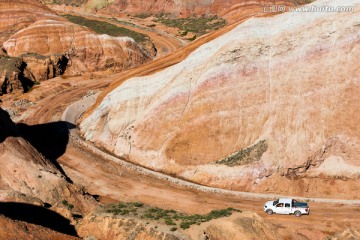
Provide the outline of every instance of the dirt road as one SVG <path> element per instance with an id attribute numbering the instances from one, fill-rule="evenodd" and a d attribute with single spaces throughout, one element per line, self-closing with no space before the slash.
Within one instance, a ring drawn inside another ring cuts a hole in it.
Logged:
<path id="1" fill-rule="evenodd" d="M 89 193 L 100 196 L 101 201 L 105 203 L 116 201 L 138 201 L 162 208 L 174 209 L 189 213 L 204 213 L 216 208 L 233 207 L 240 209 L 254 211 L 267 220 L 275 223 L 281 231 L 297 231 L 304 230 L 316 233 L 329 234 L 349 228 L 354 228 L 360 230 L 360 222 L 358 218 L 360 207 L 355 205 L 328 204 L 310 203 L 311 215 L 300 218 L 296 218 L 292 216 L 268 216 L 262 210 L 264 200 L 256 198 L 243 198 L 235 196 L 200 191 L 160 180 L 123 167 L 96 154 L 90 152 L 85 148 L 79 146 L 70 141 L 67 146 L 66 151 L 57 160 L 67 175 L 76 185 L 83 186 Z M 64 79 L 60 78 L 45 82 L 42 87 L 28 94 L 41 94 L 41 89 L 53 84 L 66 86 L 55 91 L 39 100 L 36 105 L 28 108 L 24 115 L 23 121 L 27 124 L 32 125 L 61 120 L 62 113 L 68 105 L 80 99 L 90 91 L 104 88 L 113 82 L 112 87 L 103 92 L 102 96 L 130 77 L 152 73 L 178 62 L 203 43 L 223 33 L 219 32 L 201 39 L 194 43 L 171 54 L 141 67 L 126 71 L 120 75 L 115 75 L 108 78 L 90 80 L 74 78 Z"/>

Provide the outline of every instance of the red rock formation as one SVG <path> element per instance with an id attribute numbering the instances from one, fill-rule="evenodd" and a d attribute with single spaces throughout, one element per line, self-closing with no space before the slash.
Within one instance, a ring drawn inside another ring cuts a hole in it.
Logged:
<path id="1" fill-rule="evenodd" d="M 62 4 L 66 8 L 79 7 L 84 11 L 95 11 L 112 15 L 125 15 L 129 14 L 133 15 L 142 14 L 148 15 L 151 14 L 155 15 L 160 13 L 164 13 L 174 17 L 184 17 L 208 15 L 217 15 L 227 19 L 230 23 L 234 22 L 240 18 L 256 14 L 261 13 L 263 9 L 263 5 L 268 5 L 272 4 L 288 6 L 293 6 L 299 4 L 308 3 L 307 1 L 299 0 L 294 1 L 290 0 L 277 0 L 273 1 L 267 0 L 215 0 L 213 1 L 187 0 L 178 1 L 172 0 L 140 1 L 120 0 L 111 1 L 105 0 L 87 0 L 75 3 L 67 0 L 53 1 L 55 0 L 45 0 L 44 2 L 48 4 Z"/>
<path id="2" fill-rule="evenodd" d="M 119 70 L 125 69 L 140 65 L 150 59 L 146 54 L 132 39 L 125 37 L 113 37 L 106 35 L 97 35 L 86 28 L 66 21 L 48 20 L 40 20 L 15 34 L 2 45 L 10 56 L 17 56 L 31 52 L 44 55 L 57 54 L 65 54 L 69 61 L 67 72 L 68 74 L 75 75 L 91 71 L 96 71 L 108 69 Z"/>
<path id="3" fill-rule="evenodd" d="M 15 1 L 9 0 L 0 0 L 0 45 L 5 41 L 13 34 L 18 31 L 28 26 L 36 21 L 43 19 L 59 19 L 59 17 L 52 11 L 37 0 L 19 0 Z"/>
<path id="4" fill-rule="evenodd" d="M 95 201 L 67 181 L 65 177 L 57 167 L 35 149 L 24 136 L 28 137 L 23 132 L 25 125 L 19 130 L 19 127 L 13 123 L 6 112 L 0 108 L 0 192 L 0 202 L 22 202 L 40 205 L 45 203 L 53 205 L 54 209 L 70 218 L 71 214 L 67 208 L 61 201 L 66 200 L 74 205 L 74 211 L 85 213 L 93 210 L 96 206 Z M 32 134 L 32 138 L 39 136 L 44 133 L 39 132 Z M 37 131 L 42 128 L 35 127 Z M 46 134 L 50 134 L 49 129 Z"/>
<path id="5" fill-rule="evenodd" d="M 315 13 L 299 12 L 287 13 L 268 19 L 251 19 L 225 35 L 201 47 L 179 64 L 150 76 L 128 80 L 107 96 L 93 113 L 81 123 L 81 131 L 86 138 L 120 156 L 125 156 L 130 160 L 154 169 L 178 174 L 182 177 L 207 185 L 244 190 L 256 188 L 268 176 L 276 172 L 291 178 L 302 176 L 319 177 L 317 176 L 357 178 L 360 174 L 359 152 L 360 142 L 360 130 L 358 122 L 360 118 L 360 91 L 358 78 L 360 66 L 356 56 L 360 55 L 358 28 L 359 2 L 354 0 L 345 0 L 344 5 L 355 6 L 354 12 L 338 13 Z M 323 0 L 312 4 L 316 5 L 336 5 L 333 1 Z"/>
<path id="6" fill-rule="evenodd" d="M 188 17 L 194 15 L 200 16 L 203 15 L 218 15 L 225 18 L 231 22 L 240 16 L 261 12 L 263 4 L 274 4 L 291 6 L 294 4 L 293 1 L 286 0 L 266 1 L 242 0 L 226 0 L 204 1 L 197 0 L 197 1 L 188 0 L 182 1 L 156 1 L 152 2 L 126 1 L 121 1 L 117 0 L 102 11 L 112 11 L 136 14 L 147 13 L 157 14 L 158 13 L 168 13 L 180 17 Z"/>
<path id="7" fill-rule="evenodd" d="M 29 71 L 26 70 L 26 64 L 19 58 L 15 58 L 4 55 L 0 55 L 0 95 L 6 94 L 8 93 L 25 92 L 30 89 L 33 84 L 35 80 Z"/>
<path id="8" fill-rule="evenodd" d="M 60 233 L 47 228 L 43 227 L 33 224 L 19 221 L 15 221 L 0 215 L 0 235 L 2 239 L 8 239 L 19 240 L 23 239 L 32 240 L 71 240 L 80 239 L 75 237 Z"/>
<path id="9" fill-rule="evenodd" d="M 68 59 L 64 55 L 58 54 L 51 55 L 47 56 L 36 54 L 26 54 L 20 56 L 22 60 L 26 63 L 26 68 L 31 74 L 35 81 L 40 81 L 45 80 L 59 76 L 63 74 L 67 67 Z"/>

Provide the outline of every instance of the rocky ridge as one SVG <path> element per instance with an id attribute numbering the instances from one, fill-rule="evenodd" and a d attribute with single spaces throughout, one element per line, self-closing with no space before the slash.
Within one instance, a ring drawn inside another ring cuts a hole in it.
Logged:
<path id="1" fill-rule="evenodd" d="M 359 118 L 358 108 L 357 53 L 359 17 L 358 2 L 349 0 L 343 4 L 355 7 L 354 12 L 338 13 L 313 13 L 299 12 L 287 13 L 268 19 L 251 19 L 225 35 L 201 47 L 180 64 L 148 77 L 130 79 L 109 94 L 92 114 L 81 123 L 80 128 L 85 138 L 110 151 L 129 160 L 153 169 L 177 175 L 202 184 L 240 190 L 252 190 L 266 185 L 267 178 L 275 174 L 291 179 L 307 176 L 312 177 L 347 178 L 358 179 L 360 170 L 358 147 L 360 132 L 356 122 Z M 312 3 L 316 5 L 336 5 L 330 1 L 323 0 Z M 343 166 L 334 170 L 333 165 Z M 314 197 L 319 193 L 313 189 Z"/>
<path id="2" fill-rule="evenodd" d="M 228 20 L 231 23 L 244 16 L 254 14 L 262 11 L 262 6 L 268 4 L 291 6 L 308 3 L 308 1 L 296 0 L 298 1 L 280 0 L 273 1 L 229 0 L 201 1 L 199 0 L 193 1 L 187 0 L 177 1 L 173 0 L 167 1 L 162 0 L 158 1 L 149 1 L 145 2 L 141 1 L 131 1 L 127 0 L 123 1 L 117 0 L 84 0 L 80 2 L 79 1 L 65 0 L 43 0 L 44 3 L 51 5 L 60 5 L 67 9 L 74 9 L 79 8 L 83 11 L 102 13 L 112 15 L 127 15 L 144 16 L 164 14 L 173 17 L 180 18 L 184 18 L 196 16 L 204 16 L 217 15 Z"/>
<path id="3" fill-rule="evenodd" d="M 21 58 L 26 64 L 17 62 L 20 60 L 14 60 L 16 66 L 21 65 L 21 67 L 17 67 L 8 69 L 2 69 L 1 75 L 3 88 L 2 93 L 6 93 L 20 91 L 27 91 L 21 88 L 26 87 L 22 75 L 26 77 L 32 84 L 37 81 L 45 80 L 62 74 L 73 75 L 81 75 L 89 72 L 110 70 L 111 71 L 119 71 L 141 65 L 152 58 L 133 39 L 126 37 L 112 37 L 104 34 L 102 35 L 97 34 L 89 29 L 69 22 L 66 19 L 59 16 L 37 0 L 12 2 L 7 0 L 0 0 L 1 15 L 0 20 L 0 45 L 2 45 L 0 55 Z M 22 71 L 26 68 L 26 72 Z"/>

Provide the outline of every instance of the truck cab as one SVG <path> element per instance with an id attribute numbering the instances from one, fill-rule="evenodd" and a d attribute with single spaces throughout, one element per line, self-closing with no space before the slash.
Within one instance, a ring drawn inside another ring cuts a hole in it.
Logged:
<path id="1" fill-rule="evenodd" d="M 310 211 L 309 210 L 308 204 L 305 202 L 299 202 L 294 199 L 282 198 L 281 198 L 274 201 L 269 201 L 265 203 L 264 207 L 264 211 L 268 214 L 270 215 L 274 213 L 279 214 L 284 214 L 288 215 L 293 214 L 298 217 L 305 214 L 308 215 Z"/>

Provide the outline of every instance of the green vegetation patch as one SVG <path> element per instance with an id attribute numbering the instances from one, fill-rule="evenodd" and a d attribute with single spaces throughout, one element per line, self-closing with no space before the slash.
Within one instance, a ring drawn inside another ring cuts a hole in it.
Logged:
<path id="1" fill-rule="evenodd" d="M 232 208 L 223 209 L 219 210 L 213 210 L 207 214 L 203 215 L 198 214 L 190 215 L 184 214 L 180 212 L 173 210 L 167 210 L 159 208 L 152 208 L 141 203 L 120 203 L 118 204 L 114 204 L 108 205 L 104 207 L 106 213 L 111 213 L 115 215 L 118 215 L 134 217 L 138 217 L 142 219 L 157 221 L 164 224 L 169 226 L 171 231 L 176 231 L 179 227 L 183 229 L 187 229 L 192 225 L 210 221 L 210 220 L 230 216 L 234 212 L 241 212 L 240 210 Z"/>
<path id="2" fill-rule="evenodd" d="M 177 28 L 182 31 L 181 35 L 182 34 L 189 32 L 195 33 L 198 37 L 199 36 L 212 31 L 219 29 L 225 26 L 226 24 L 226 20 L 218 17 L 219 16 L 207 16 L 187 18 L 172 19 L 162 16 L 162 17 L 154 20 L 154 21 L 159 22 L 167 26 Z"/>
<path id="3" fill-rule="evenodd" d="M 42 0 L 42 3 L 47 4 L 57 5 L 61 5 L 63 4 L 68 6 L 72 6 L 79 7 L 85 4 L 86 4 L 86 0 Z"/>
<path id="4" fill-rule="evenodd" d="M 66 200 L 62 200 L 62 202 L 61 203 L 70 210 L 72 210 L 74 207 L 75 206 L 71 204 Z"/>
<path id="5" fill-rule="evenodd" d="M 231 167 L 241 165 L 247 164 L 260 160 L 260 159 L 265 151 L 266 152 L 268 148 L 268 146 L 265 140 L 263 140 L 259 142 L 250 147 L 241 150 L 223 159 L 219 160 L 214 163 L 219 164 L 223 164 Z"/>
<path id="6" fill-rule="evenodd" d="M 120 27 L 110 23 L 106 22 L 89 19 L 83 17 L 66 14 L 67 15 L 61 15 L 69 20 L 69 21 L 79 25 L 85 26 L 91 29 L 97 33 L 100 34 L 105 34 L 116 37 L 124 36 L 128 36 L 132 38 L 137 42 L 140 43 L 144 42 L 150 38 L 147 35 L 143 34 L 130 30 L 126 28 Z"/>
<path id="7" fill-rule="evenodd" d="M 134 15 L 134 17 L 138 18 L 145 19 L 153 15 L 150 13 L 142 13 Z"/>

